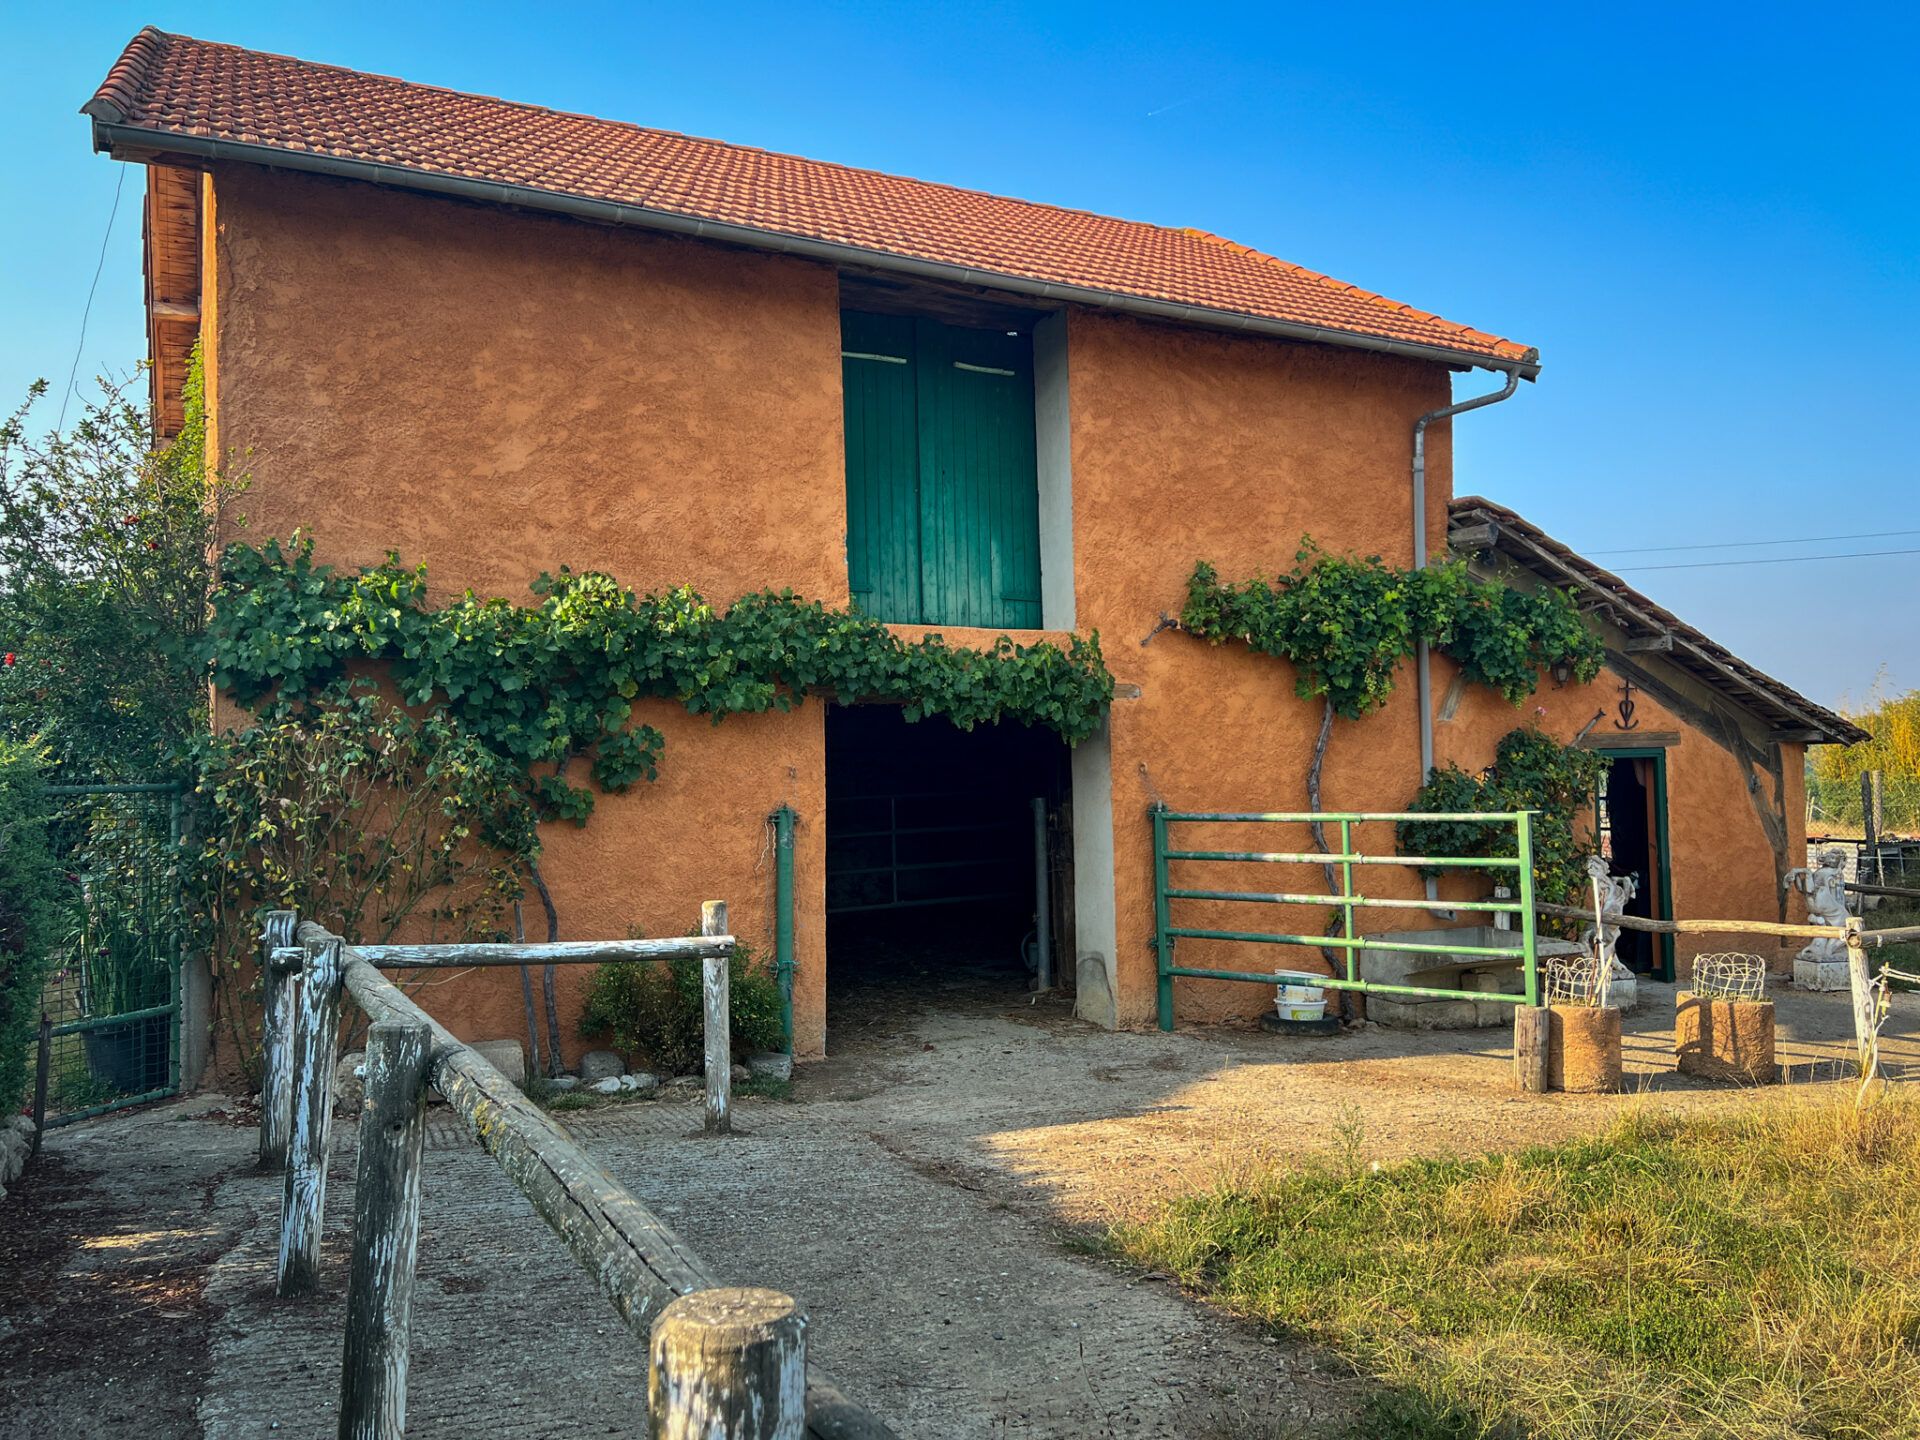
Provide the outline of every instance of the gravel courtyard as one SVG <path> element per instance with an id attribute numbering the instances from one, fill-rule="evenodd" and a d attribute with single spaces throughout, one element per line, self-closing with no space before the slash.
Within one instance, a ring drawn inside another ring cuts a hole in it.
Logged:
<path id="1" fill-rule="evenodd" d="M 1058 1003 L 997 994 L 961 977 L 942 990 L 870 990 L 836 1009 L 835 1058 L 804 1070 L 789 1101 L 743 1101 L 736 1140 L 693 1139 L 698 1107 L 650 1101 L 563 1116 L 580 1141 L 731 1279 L 788 1289 L 809 1308 L 814 1358 L 908 1440 L 1012 1436 L 1249 1439 L 1319 1431 L 1343 1416 L 1355 1386 L 1338 1361 L 1259 1335 L 1190 1301 L 1158 1277 L 1133 1275 L 1086 1256 L 1076 1236 L 1240 1165 L 1346 1145 L 1374 1158 L 1507 1147 L 1603 1125 L 1629 1104 L 1736 1106 L 1751 1096 L 1679 1080 L 1662 1060 L 1672 991 L 1652 985 L 1630 1027 L 1627 1068 L 1638 1097 L 1519 1096 L 1508 1087 L 1504 1031 L 1409 1034 L 1372 1028 L 1322 1040 L 1280 1039 L 1242 1028 L 1108 1035 L 1076 1024 Z M 352 1188 L 352 1125 L 338 1125 L 323 1296 L 284 1303 L 270 1293 L 279 1181 L 254 1170 L 247 1117 L 205 1097 L 53 1133 L 42 1161 L 0 1205 L 0 1436 L 331 1436 Z M 419 1436 L 635 1434 L 643 1421 L 643 1356 L 556 1241 L 445 1109 L 430 1124 L 408 1433 Z M 1818 1094 L 1850 1031 L 1845 997 L 1782 993 L 1780 1050 L 1800 1093 Z M 1920 1074 L 1920 997 L 1901 996 L 1888 1029 L 1888 1063 Z"/>

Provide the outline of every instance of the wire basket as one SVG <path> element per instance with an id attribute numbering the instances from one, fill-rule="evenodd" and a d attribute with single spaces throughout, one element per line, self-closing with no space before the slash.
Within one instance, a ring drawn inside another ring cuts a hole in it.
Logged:
<path id="1" fill-rule="evenodd" d="M 1591 956 L 1551 957 L 1541 963 L 1543 994 L 1548 1005 L 1574 1005 L 1596 1007 L 1601 1003 L 1600 974 Z"/>
<path id="2" fill-rule="evenodd" d="M 1697 955 L 1692 966 L 1692 989 L 1694 993 L 1722 999 L 1756 1001 L 1763 999 L 1767 972 L 1764 960 L 1757 955 L 1734 952 Z"/>

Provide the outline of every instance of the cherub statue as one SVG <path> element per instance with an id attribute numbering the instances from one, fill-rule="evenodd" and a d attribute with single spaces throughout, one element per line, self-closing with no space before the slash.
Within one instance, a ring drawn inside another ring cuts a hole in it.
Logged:
<path id="1" fill-rule="evenodd" d="M 1837 847 L 1827 847 L 1818 853 L 1816 867 L 1790 869 L 1782 878 L 1782 889 L 1794 889 L 1806 896 L 1809 924 L 1843 930 L 1849 915 L 1845 886 L 1845 853 Z M 1844 938 L 1837 937 L 1814 939 L 1799 954 L 1798 959 L 1819 963 L 1844 961 L 1846 957 Z"/>
<path id="2" fill-rule="evenodd" d="M 1628 902 L 1638 894 L 1638 877 L 1631 875 L 1616 877 L 1610 874 L 1606 858 L 1593 853 L 1586 860 L 1587 873 L 1598 894 L 1600 918 L 1586 929 L 1581 941 L 1596 955 L 1596 975 L 1599 966 L 1604 965 L 1609 976 L 1609 985 L 1632 980 L 1632 972 L 1616 957 L 1617 946 L 1622 927 L 1616 923 Z"/>

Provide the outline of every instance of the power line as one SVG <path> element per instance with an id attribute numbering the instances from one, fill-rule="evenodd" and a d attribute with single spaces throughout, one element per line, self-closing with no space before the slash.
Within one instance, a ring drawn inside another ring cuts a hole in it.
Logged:
<path id="1" fill-rule="evenodd" d="M 1824 536 L 1796 536 L 1773 540 L 1757 540 L 1649 547 L 1636 547 L 1590 550 L 1583 552 L 1590 556 L 1616 554 L 1660 553 L 1733 548 L 1746 548 L 1799 543 L 1817 543 L 1861 539 L 1878 539 L 1920 535 L 1920 530 L 1898 530 Z"/>
<path id="2" fill-rule="evenodd" d="M 1830 555 L 1804 555 L 1707 562 L 1695 562 L 1619 567 L 1616 573 L 1703 568 L 1719 568 L 1754 565 L 1763 565 L 1920 554 L 1920 548 L 1861 552 L 1846 552 Z"/>
<path id="3" fill-rule="evenodd" d="M 57 429 L 64 429 L 64 421 L 77 377 L 77 373 L 84 351 L 85 339 L 92 306 L 103 269 L 128 166 L 119 165 L 112 205 L 95 271 L 84 308 L 79 338 L 67 388 L 63 395 Z"/>

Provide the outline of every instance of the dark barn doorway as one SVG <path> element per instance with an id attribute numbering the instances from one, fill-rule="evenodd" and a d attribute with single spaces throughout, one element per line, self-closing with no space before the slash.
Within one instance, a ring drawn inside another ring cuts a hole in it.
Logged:
<path id="1" fill-rule="evenodd" d="M 1667 842 L 1666 785 L 1664 752 L 1615 752 L 1599 798 L 1597 831 L 1612 874 L 1636 876 L 1638 892 L 1626 907 L 1625 914 L 1650 919 L 1672 919 L 1672 912 Z M 1664 980 L 1673 979 L 1673 937 L 1623 929 L 1615 953 L 1633 971 Z"/>
<path id="2" fill-rule="evenodd" d="M 849 996 L 1005 1000 L 1030 990 L 1039 956 L 1039 886 L 1047 885 L 1050 949 L 1055 972 L 1071 949 L 1071 858 L 1068 751 L 1060 737 L 1046 729 L 1006 723 L 963 731 L 936 717 L 909 724 L 896 706 L 834 707 L 826 721 L 827 857 L 826 877 L 829 1026 Z"/>

